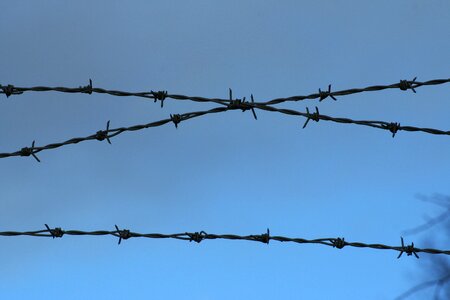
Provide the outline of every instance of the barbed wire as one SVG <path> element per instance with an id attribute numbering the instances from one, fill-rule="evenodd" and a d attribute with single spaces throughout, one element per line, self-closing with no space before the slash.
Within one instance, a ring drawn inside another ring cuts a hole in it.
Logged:
<path id="1" fill-rule="evenodd" d="M 141 233 L 133 232 L 127 229 L 121 229 L 115 224 L 115 230 L 110 231 L 106 230 L 87 231 L 75 230 L 64 230 L 59 227 L 51 228 L 45 223 L 46 228 L 41 230 L 20 232 L 18 231 L 6 231 L 0 232 L 0 236 L 12 237 L 13 236 L 21 236 L 44 237 L 61 238 L 65 235 L 82 236 L 113 236 L 119 238 L 118 244 L 121 244 L 122 240 L 139 237 L 154 239 L 174 239 L 192 242 L 193 241 L 199 243 L 204 240 L 222 239 L 229 240 L 240 240 L 260 242 L 268 244 L 271 240 L 281 242 L 291 242 L 301 244 L 316 244 L 328 246 L 339 249 L 346 247 L 346 246 L 360 248 L 369 248 L 379 250 L 393 250 L 399 252 L 398 259 L 405 253 L 409 256 L 413 255 L 419 259 L 418 253 L 439 254 L 450 255 L 450 250 L 443 250 L 428 248 L 416 248 L 413 243 L 405 246 L 403 238 L 401 236 L 401 246 L 392 246 L 381 244 L 369 244 L 358 242 L 351 242 L 345 241 L 345 238 L 321 238 L 315 239 L 293 238 L 281 236 L 272 236 L 269 229 L 263 234 L 241 236 L 234 234 L 209 234 L 204 231 L 196 232 L 189 232 L 169 234 L 155 233 Z"/>
<path id="2" fill-rule="evenodd" d="M 154 102 L 161 101 L 162 108 L 165 99 L 170 98 L 176 100 L 189 100 L 197 102 L 212 102 L 226 106 L 232 102 L 232 99 L 209 98 L 196 96 L 192 96 L 173 94 L 168 94 L 168 92 L 163 90 L 157 91 L 131 92 L 115 90 L 109 90 L 93 86 L 91 78 L 88 85 L 75 88 L 63 87 L 50 87 L 46 86 L 24 87 L 19 87 L 9 84 L 5 86 L 0 85 L 0 93 L 4 94 L 8 97 L 12 95 L 19 95 L 25 92 L 43 92 L 52 91 L 66 93 L 76 93 L 93 94 L 91 93 L 108 94 L 114 96 L 122 96 L 127 97 L 132 96 L 145 98 L 154 100 Z M 365 92 L 378 91 L 389 89 L 399 89 L 403 91 L 410 90 L 416 93 L 415 89 L 424 86 L 445 84 L 450 82 L 450 78 L 446 79 L 434 79 L 423 82 L 416 81 L 417 77 L 412 80 L 401 80 L 397 83 L 386 85 L 377 85 L 360 88 L 354 88 L 331 92 L 331 84 L 328 85 L 328 89 L 323 91 L 319 88 L 317 93 L 306 95 L 293 96 L 282 98 L 277 98 L 264 102 L 257 102 L 254 104 L 263 105 L 273 105 L 285 102 L 298 101 L 310 99 L 319 99 L 320 102 L 329 97 L 334 100 L 339 96 L 343 96 Z"/>
<path id="3" fill-rule="evenodd" d="M 145 124 L 123 127 L 113 129 L 109 129 L 110 121 L 107 122 L 106 129 L 97 131 L 96 133 L 85 137 L 72 138 L 63 142 L 54 143 L 43 146 L 35 146 L 35 140 L 32 142 L 31 147 L 24 147 L 18 151 L 7 153 L 0 153 L 0 158 L 19 156 L 32 156 L 40 163 L 40 159 L 35 154 L 45 150 L 53 149 L 68 145 L 90 140 L 95 140 L 102 141 L 106 139 L 111 145 L 111 138 L 128 131 L 135 131 L 153 127 L 161 126 L 172 121 L 177 129 L 180 122 L 205 115 L 239 109 L 243 111 L 251 110 L 256 121 L 257 117 L 254 108 L 272 112 L 278 112 L 283 114 L 303 117 L 307 119 L 301 128 L 305 128 L 310 120 L 318 122 L 320 120 L 330 121 L 338 123 L 362 125 L 390 131 L 393 138 L 398 131 L 419 131 L 431 134 L 442 135 L 450 135 L 450 131 L 446 131 L 430 128 L 422 128 L 410 126 L 401 126 L 400 123 L 392 122 L 364 120 L 355 120 L 347 118 L 338 118 L 325 115 L 319 113 L 318 107 L 315 107 L 315 112 L 311 113 L 307 107 L 305 112 L 300 112 L 295 110 L 278 108 L 266 105 L 256 104 L 252 96 L 252 102 L 245 101 L 245 98 L 233 100 L 227 107 L 219 107 L 204 111 L 189 112 L 182 114 L 170 114 L 170 118 L 165 119 Z M 230 88 L 230 98 L 232 98 L 232 92 Z"/>
<path id="4" fill-rule="evenodd" d="M 415 77 L 412 81 L 402 80 L 398 84 L 371 86 L 364 88 L 357 88 L 335 92 L 331 92 L 331 84 L 326 92 L 319 89 L 319 93 L 313 94 L 306 96 L 295 96 L 287 98 L 279 98 L 266 102 L 255 102 L 252 94 L 251 97 L 251 102 L 245 100 L 245 97 L 241 99 L 233 97 L 231 88 L 229 91 L 229 99 L 218 99 L 198 97 L 193 97 L 181 95 L 169 95 L 167 91 L 149 92 L 140 92 L 136 93 L 111 90 L 107 90 L 99 88 L 93 88 L 91 79 L 88 85 L 77 88 L 55 87 L 45 87 L 41 86 L 28 88 L 22 87 L 15 87 L 12 85 L 0 86 L 1 93 L 3 93 L 7 96 L 21 94 L 26 91 L 55 91 L 69 93 L 85 93 L 92 94 L 92 92 L 103 93 L 118 96 L 134 96 L 150 98 L 155 101 L 160 100 L 163 108 L 163 101 L 168 97 L 180 100 L 190 100 L 204 102 L 214 102 L 225 106 L 215 108 L 205 111 L 201 111 L 170 115 L 170 118 L 141 125 L 137 125 L 113 129 L 109 129 L 110 120 L 107 123 L 106 130 L 100 130 L 91 136 L 70 139 L 64 142 L 55 143 L 39 147 L 35 147 L 35 141 L 33 141 L 31 147 L 24 147 L 18 151 L 7 153 L 0 153 L 0 158 L 15 156 L 32 156 L 38 161 L 40 161 L 36 154 L 41 151 L 45 150 L 58 148 L 69 144 L 73 144 L 88 140 L 106 140 L 111 144 L 110 138 L 120 134 L 126 131 L 134 131 L 152 127 L 158 127 L 173 121 L 176 128 L 180 122 L 186 120 L 208 114 L 223 112 L 236 109 L 241 109 L 242 111 L 251 110 L 255 119 L 257 119 L 255 108 L 272 112 L 278 112 L 284 114 L 305 117 L 306 120 L 303 126 L 304 129 L 310 120 L 317 121 L 322 120 L 340 123 L 353 124 L 367 126 L 381 129 L 388 130 L 392 133 L 392 138 L 399 130 L 410 131 L 422 131 L 430 134 L 443 135 L 450 135 L 450 131 L 441 130 L 430 128 L 422 128 L 411 126 L 401 126 L 400 123 L 394 122 L 359 120 L 355 120 L 347 118 L 338 118 L 320 114 L 317 106 L 315 113 L 310 113 L 308 107 L 305 112 L 301 112 L 289 109 L 275 108 L 268 104 L 276 104 L 287 101 L 295 101 L 318 98 L 321 101 L 328 97 L 336 100 L 335 96 L 347 95 L 367 91 L 377 91 L 392 88 L 399 88 L 402 90 L 412 89 L 414 93 L 416 88 L 420 86 L 442 84 L 450 81 L 450 79 L 437 79 L 424 82 L 418 82 Z"/>

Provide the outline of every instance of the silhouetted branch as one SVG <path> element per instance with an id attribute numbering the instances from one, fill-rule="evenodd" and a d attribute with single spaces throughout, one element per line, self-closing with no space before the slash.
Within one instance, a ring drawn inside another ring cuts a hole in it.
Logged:
<path id="1" fill-rule="evenodd" d="M 436 270 L 439 274 L 437 279 L 429 280 L 419 284 L 411 288 L 396 298 L 397 299 L 404 299 L 415 293 L 435 285 L 434 299 L 438 300 L 440 292 L 443 286 L 450 282 L 450 266 L 447 261 L 434 258 L 433 261 Z M 428 230 L 432 227 L 445 221 L 450 215 L 450 197 L 445 197 L 439 195 L 431 198 L 423 196 L 417 196 L 420 200 L 432 203 L 447 208 L 444 212 L 438 216 L 430 219 L 425 223 L 417 227 L 404 231 L 405 234 L 416 234 L 423 231 Z M 447 227 L 447 232 L 449 229 Z"/>
<path id="2" fill-rule="evenodd" d="M 427 281 L 419 284 L 413 287 L 396 298 L 394 299 L 399 300 L 404 299 L 419 291 L 435 285 L 436 285 L 435 295 L 435 299 L 438 299 L 439 292 L 442 286 L 450 281 L 450 274 L 448 274 L 443 277 L 438 279 Z"/>

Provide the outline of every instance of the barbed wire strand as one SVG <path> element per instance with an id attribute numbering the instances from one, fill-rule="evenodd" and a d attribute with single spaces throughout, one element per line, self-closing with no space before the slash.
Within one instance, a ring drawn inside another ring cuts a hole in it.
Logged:
<path id="1" fill-rule="evenodd" d="M 121 229 L 115 224 L 116 229 L 111 231 L 105 230 L 88 231 L 74 230 L 64 230 L 59 227 L 51 228 L 45 223 L 46 229 L 22 232 L 16 231 L 6 231 L 0 232 L 0 236 L 4 236 L 8 237 L 17 236 L 45 237 L 60 238 L 65 235 L 82 236 L 113 236 L 119 238 L 118 244 L 127 239 L 140 237 L 154 239 L 174 239 L 200 243 L 201 241 L 206 240 L 222 239 L 227 240 L 240 240 L 261 242 L 267 244 L 271 241 L 285 242 L 289 242 L 301 244 L 316 244 L 330 246 L 334 248 L 341 249 L 347 246 L 359 248 L 369 248 L 379 250 L 393 250 L 399 252 L 398 259 L 405 253 L 409 256 L 413 255 L 419 259 L 418 253 L 439 254 L 450 255 L 450 250 L 443 250 L 428 248 L 416 248 L 413 243 L 405 246 L 403 238 L 401 236 L 401 246 L 392 246 L 381 244 L 369 244 L 358 242 L 351 242 L 345 241 L 345 238 L 321 238 L 315 239 L 293 238 L 281 236 L 272 236 L 269 229 L 263 234 L 241 236 L 234 234 L 209 234 L 204 231 L 196 232 L 187 232 L 170 234 L 154 233 L 141 233 L 133 232 L 127 229 Z"/>
<path id="2" fill-rule="evenodd" d="M 191 96 L 175 94 L 170 94 L 166 91 L 135 92 L 131 92 L 115 90 L 109 90 L 93 86 L 91 78 L 88 85 L 76 88 L 39 86 L 31 87 L 19 87 L 9 84 L 5 86 L 0 84 L 0 94 L 4 94 L 8 97 L 12 95 L 19 95 L 28 92 L 43 92 L 52 91 L 66 93 L 80 93 L 91 94 L 93 93 L 106 94 L 114 96 L 122 96 L 126 97 L 133 96 L 145 98 L 154 100 L 154 102 L 161 101 L 161 107 L 163 107 L 163 103 L 165 99 L 170 98 L 176 100 L 189 100 L 197 102 L 212 102 L 226 106 L 231 103 L 231 99 L 210 98 L 195 96 Z M 331 92 L 331 83 L 328 87 L 328 90 L 323 91 L 319 88 L 318 92 L 308 95 L 304 95 L 292 96 L 284 98 L 276 98 L 265 102 L 255 103 L 261 105 L 273 105 L 285 102 L 306 100 L 309 99 L 319 99 L 320 102 L 329 97 L 334 100 L 339 96 L 343 96 L 365 92 L 378 91 L 389 89 L 399 89 L 403 91 L 411 90 L 416 93 L 415 89 L 424 86 L 445 84 L 450 82 L 450 78 L 446 79 L 435 79 L 422 82 L 416 81 L 417 77 L 412 80 L 401 80 L 397 83 L 386 85 L 377 85 L 360 88 L 354 88 Z"/>
<path id="3" fill-rule="evenodd" d="M 109 129 L 110 121 L 107 122 L 106 129 L 97 131 L 96 133 L 85 137 L 72 138 L 63 142 L 49 144 L 45 146 L 35 146 L 35 141 L 33 141 L 31 147 L 25 147 L 18 151 L 7 153 L 0 153 L 0 158 L 16 156 L 33 156 L 39 163 L 40 161 L 36 154 L 42 151 L 57 148 L 68 145 L 90 140 L 97 140 L 102 141 L 106 139 L 111 145 L 110 139 L 124 132 L 141 130 L 146 128 L 162 126 L 172 121 L 177 129 L 180 122 L 205 115 L 239 109 L 243 111 L 252 110 L 253 116 L 256 120 L 257 118 L 254 108 L 272 112 L 278 112 L 283 114 L 303 117 L 307 119 L 303 125 L 304 129 L 310 120 L 318 122 L 320 120 L 330 121 L 338 123 L 353 124 L 372 127 L 390 131 L 393 138 L 398 131 L 419 131 L 431 134 L 442 135 L 450 135 L 450 131 L 446 131 L 429 128 L 422 128 L 410 126 L 401 126 L 400 123 L 393 122 L 362 120 L 355 120 L 347 118 L 338 118 L 320 114 L 317 106 L 315 112 L 311 113 L 307 107 L 305 112 L 301 112 L 289 109 L 276 108 L 266 105 L 257 104 L 254 102 L 248 102 L 244 99 L 235 99 L 226 107 L 219 107 L 204 111 L 191 112 L 182 114 L 171 114 L 169 118 L 145 124 L 126 127 L 122 127 L 113 129 Z"/>

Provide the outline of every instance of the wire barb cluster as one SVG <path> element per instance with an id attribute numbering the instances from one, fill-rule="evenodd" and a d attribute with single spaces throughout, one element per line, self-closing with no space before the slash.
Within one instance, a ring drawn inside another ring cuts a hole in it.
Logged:
<path id="1" fill-rule="evenodd" d="M 409 256 L 414 255 L 418 259 L 419 257 L 416 252 L 415 247 L 414 249 L 414 244 L 412 241 L 411 245 L 409 245 L 405 246 L 404 243 L 403 237 L 401 237 L 401 249 L 399 254 L 397 258 L 399 258 L 401 257 L 403 253 L 405 253 Z"/>
<path id="2" fill-rule="evenodd" d="M 319 102 L 320 102 L 328 97 L 332 98 L 335 102 L 336 101 L 338 100 L 332 95 L 331 90 L 331 83 L 328 87 L 328 91 L 321 91 L 320 87 L 319 90 Z"/>
<path id="3" fill-rule="evenodd" d="M 307 107 L 306 106 L 306 111 L 307 119 L 304 124 L 302 128 L 304 129 L 307 125 L 310 119 L 311 120 L 318 122 L 319 122 L 320 118 L 320 114 L 317 106 L 315 107 L 316 111 L 316 112 L 312 114 L 309 112 L 309 108 Z"/>
<path id="4" fill-rule="evenodd" d="M 413 255 L 419 259 L 418 253 L 439 254 L 450 255 L 450 250 L 443 250 L 428 248 L 416 248 L 413 243 L 405 246 L 403 238 L 401 236 L 401 246 L 392 246 L 381 244 L 370 244 L 358 242 L 351 242 L 345 241 L 345 238 L 321 238 L 315 239 L 293 238 L 281 236 L 271 236 L 269 228 L 264 234 L 248 235 L 244 236 L 232 234 L 209 234 L 204 231 L 169 234 L 155 233 L 141 233 L 133 232 L 128 229 L 121 229 L 116 225 L 114 231 L 103 230 L 91 231 L 69 230 L 64 230 L 59 227 L 51 228 L 45 223 L 46 229 L 41 230 L 20 232 L 16 231 L 6 231 L 0 232 L 0 236 L 5 236 L 9 237 L 16 236 L 48 237 L 57 238 L 61 238 L 66 235 L 81 236 L 81 235 L 90 236 L 103 236 L 110 235 L 119 238 L 118 244 L 120 245 L 122 241 L 132 238 L 139 237 L 154 239 L 175 239 L 199 243 L 204 240 L 212 240 L 216 239 L 235 240 L 253 241 L 268 244 L 271 240 L 281 242 L 291 242 L 301 244 L 316 244 L 328 246 L 342 250 L 346 246 L 360 248 L 369 248 L 379 250 L 393 250 L 399 252 L 398 259 L 405 253 L 409 256 Z"/>
<path id="5" fill-rule="evenodd" d="M 404 80 L 400 80 L 399 87 L 401 90 L 405 91 L 409 89 L 410 89 L 415 93 L 416 93 L 415 88 L 414 90 L 413 83 L 414 85 L 417 78 L 418 77 L 413 77 L 415 78 L 411 81 Z"/>
<path id="6" fill-rule="evenodd" d="M 94 135 L 97 137 L 95 137 L 98 141 L 102 141 L 106 139 L 109 144 L 111 144 L 111 142 L 108 135 L 109 130 L 110 120 L 108 120 L 106 128 L 106 130 L 100 130 Z"/>
<path id="7" fill-rule="evenodd" d="M 257 117 L 254 108 L 255 107 L 251 105 L 255 103 L 253 95 L 252 93 L 251 95 L 251 104 L 247 102 L 246 101 L 246 97 L 243 97 L 243 99 L 233 99 L 232 93 L 232 89 L 229 89 L 229 97 L 230 102 L 227 106 L 227 108 L 232 109 L 241 109 L 242 111 L 243 112 L 249 109 L 252 111 L 254 119 L 257 120 Z"/>

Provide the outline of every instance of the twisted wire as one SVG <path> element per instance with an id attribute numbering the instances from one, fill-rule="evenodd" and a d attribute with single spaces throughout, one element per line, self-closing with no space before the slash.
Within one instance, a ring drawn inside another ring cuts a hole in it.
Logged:
<path id="1" fill-rule="evenodd" d="M 5 86 L 0 85 L 0 94 L 4 94 L 8 97 L 12 95 L 19 95 L 25 92 L 43 92 L 52 91 L 66 93 L 78 93 L 93 94 L 91 93 L 108 94 L 114 96 L 120 96 L 127 97 L 132 96 L 150 99 L 156 101 L 160 100 L 162 107 L 164 99 L 169 98 L 176 100 L 188 100 L 198 102 L 211 102 L 227 106 L 232 102 L 232 99 L 209 98 L 205 97 L 193 96 L 174 94 L 168 94 L 167 91 L 160 91 L 156 92 L 152 91 L 136 92 L 131 92 L 115 90 L 109 90 L 92 86 L 92 80 L 89 80 L 89 85 L 81 86 L 77 88 L 40 86 L 30 87 L 19 87 L 9 84 Z M 318 90 L 318 93 L 314 93 L 307 95 L 301 95 L 282 98 L 277 98 L 264 102 L 255 102 L 255 104 L 264 105 L 273 105 L 285 102 L 298 101 L 310 99 L 318 99 L 321 101 L 329 97 L 336 101 L 336 96 L 343 96 L 365 92 L 378 91 L 389 89 L 399 89 L 405 91 L 411 89 L 415 94 L 418 87 L 444 84 L 450 82 L 450 78 L 444 79 L 434 79 L 423 82 L 416 81 L 417 76 L 412 80 L 400 80 L 400 82 L 386 85 L 377 85 L 360 88 L 354 88 L 332 92 L 330 84 L 327 91 Z"/>
<path id="2" fill-rule="evenodd" d="M 0 158 L 16 156 L 32 156 L 38 161 L 40 161 L 36 154 L 42 151 L 58 148 L 70 144 L 76 144 L 80 142 L 91 140 L 97 140 L 102 141 L 106 139 L 111 145 L 111 138 L 128 131 L 136 131 L 148 128 L 162 126 L 172 121 L 178 129 L 178 124 L 187 120 L 205 115 L 229 111 L 239 109 L 243 111 L 248 110 L 252 110 L 256 120 L 255 108 L 262 110 L 273 112 L 277 112 L 288 115 L 303 117 L 307 119 L 303 126 L 304 129 L 309 121 L 313 120 L 317 122 L 320 120 L 330 121 L 338 123 L 361 125 L 391 131 L 393 138 L 398 131 L 419 131 L 431 134 L 440 135 L 450 135 L 450 131 L 446 131 L 432 128 L 422 128 L 410 126 L 402 126 L 398 123 L 392 122 L 364 120 L 355 120 L 347 118 L 333 117 L 321 114 L 316 106 L 316 112 L 310 113 L 308 108 L 306 112 L 300 112 L 295 110 L 278 108 L 270 106 L 240 100 L 236 100 L 226 107 L 219 107 L 204 111 L 189 112 L 187 113 L 170 115 L 170 118 L 144 124 L 127 127 L 122 127 L 111 129 L 109 128 L 110 120 L 107 124 L 106 130 L 100 130 L 95 133 L 85 137 L 72 138 L 63 142 L 54 143 L 43 146 L 35 146 L 35 140 L 30 147 L 25 147 L 18 151 L 7 153 L 0 153 Z"/>
<path id="3" fill-rule="evenodd" d="M 401 126 L 400 123 L 380 121 L 359 120 L 355 120 L 347 118 L 338 118 L 320 114 L 317 107 L 315 113 L 310 113 L 308 107 L 305 112 L 301 112 L 289 109 L 276 108 L 270 105 L 288 101 L 297 101 L 307 99 L 313 99 L 317 98 L 321 101 L 328 97 L 336 100 L 335 96 L 340 96 L 353 94 L 368 91 L 379 91 L 385 89 L 398 88 L 404 91 L 410 89 L 415 92 L 415 88 L 427 85 L 435 85 L 450 82 L 450 79 L 437 79 L 424 82 L 418 82 L 415 77 L 412 81 L 402 80 L 398 83 L 387 85 L 370 86 L 365 88 L 357 88 L 334 92 L 331 92 L 331 85 L 328 86 L 328 90 L 323 91 L 319 88 L 319 93 L 312 94 L 307 96 L 295 96 L 287 98 L 279 98 L 264 102 L 255 102 L 252 94 L 251 97 L 251 102 L 245 101 L 245 97 L 242 99 L 233 99 L 232 92 L 230 88 L 229 99 L 225 99 L 194 97 L 182 95 L 170 95 L 165 91 L 136 92 L 138 93 L 111 90 L 107 90 L 100 88 L 94 88 L 90 79 L 89 85 L 76 88 L 56 87 L 46 87 L 42 86 L 27 88 L 10 85 L 4 86 L 0 85 L 0 93 L 4 93 L 8 97 L 12 95 L 16 95 L 21 94 L 27 91 L 55 91 L 69 93 L 104 93 L 117 96 L 135 96 L 153 99 L 155 101 L 161 101 L 161 108 L 163 105 L 163 101 L 167 98 L 172 98 L 178 100 L 190 100 L 202 102 L 214 102 L 224 106 L 205 111 L 201 111 L 170 115 L 170 119 L 165 119 L 141 125 L 109 129 L 110 120 L 107 124 L 106 130 L 99 130 L 94 134 L 86 137 L 74 138 L 62 142 L 49 144 L 45 146 L 36 147 L 33 140 L 31 147 L 24 147 L 18 151 L 7 153 L 0 153 L 0 158 L 15 156 L 33 156 L 39 163 L 40 159 L 35 154 L 41 151 L 58 148 L 70 144 L 75 144 L 83 141 L 95 139 L 101 141 L 106 140 L 111 144 L 110 138 L 120 134 L 126 131 L 134 131 L 152 127 L 161 126 L 172 121 L 177 129 L 180 122 L 193 118 L 208 114 L 223 112 L 236 109 L 241 109 L 242 111 L 251 110 L 255 119 L 257 119 L 255 108 L 267 111 L 302 117 L 307 118 L 302 128 L 305 128 L 310 120 L 317 121 L 322 120 L 340 123 L 362 125 L 381 129 L 388 130 L 392 133 L 392 138 L 399 130 L 408 131 L 419 131 L 431 134 L 440 135 L 450 135 L 450 131 L 446 131 L 432 128 L 423 128 L 411 126 Z"/>
<path id="4" fill-rule="evenodd" d="M 264 234 L 248 235 L 224 234 L 209 234 L 204 231 L 196 232 L 187 232 L 170 234 L 154 233 L 143 233 L 133 232 L 127 229 L 120 230 L 116 224 L 115 226 L 116 230 L 107 230 L 85 231 L 79 230 L 64 230 L 59 227 L 51 228 L 45 223 L 46 229 L 31 231 L 4 231 L 0 232 L 0 236 L 10 237 L 17 236 L 45 237 L 60 238 L 67 235 L 76 236 L 113 236 L 119 239 L 118 245 L 124 240 L 131 238 L 168 239 L 173 239 L 199 243 L 204 240 L 213 240 L 217 239 L 232 240 L 239 240 L 259 242 L 267 244 L 271 241 L 286 242 L 290 242 L 300 244 L 315 244 L 333 247 L 334 248 L 341 249 L 345 247 L 368 248 L 379 250 L 392 250 L 400 253 L 396 258 L 400 258 L 404 252 L 409 256 L 413 255 L 419 259 L 418 253 L 439 254 L 450 255 L 450 250 L 444 250 L 429 248 L 416 248 L 412 242 L 411 245 L 405 245 L 402 237 L 400 246 L 392 246 L 381 244 L 371 244 L 359 242 L 349 242 L 342 238 L 319 238 L 315 239 L 295 238 L 280 236 L 271 236 L 269 228 Z"/>

